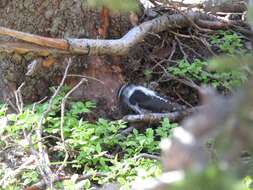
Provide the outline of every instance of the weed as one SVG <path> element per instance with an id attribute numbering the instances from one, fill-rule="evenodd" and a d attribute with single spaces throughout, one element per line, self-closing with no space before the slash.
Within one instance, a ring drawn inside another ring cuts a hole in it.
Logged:
<path id="1" fill-rule="evenodd" d="M 144 75 L 147 81 L 151 79 L 152 76 L 152 72 L 153 73 L 151 69 L 145 69 L 143 72 Z"/>
<path id="2" fill-rule="evenodd" d="M 218 32 L 218 34 L 212 36 L 211 39 L 211 44 L 213 45 L 217 45 L 221 51 L 222 52 L 226 54 L 232 54 L 230 55 L 237 53 L 241 53 L 242 51 L 242 42 L 240 36 L 239 37 L 236 33 L 229 31 L 222 31 L 222 30 Z"/>
<path id="3" fill-rule="evenodd" d="M 182 77 L 190 80 L 200 84 L 211 84 L 213 87 L 218 88 L 231 90 L 235 87 L 239 86 L 247 80 L 248 76 L 244 69 L 240 68 L 232 70 L 220 72 L 208 71 L 207 67 L 209 64 L 209 62 L 203 61 L 196 59 L 191 63 L 190 63 L 184 59 L 179 61 L 177 65 L 170 67 L 167 69 L 169 73 L 179 77 Z"/>
<path id="4" fill-rule="evenodd" d="M 154 176 L 161 173 L 161 169 L 159 161 L 135 157 L 141 153 L 159 154 L 159 143 L 161 138 L 165 138 L 170 135 L 170 130 L 177 126 L 174 124 L 170 124 L 168 120 L 164 119 L 156 129 L 148 128 L 144 133 L 140 133 L 136 130 L 127 136 L 121 136 L 118 131 L 126 127 L 126 123 L 120 120 L 116 121 L 111 121 L 101 118 L 94 123 L 86 121 L 82 113 L 89 113 L 95 106 L 93 102 L 88 101 L 84 102 L 69 102 L 66 107 L 64 122 L 64 132 L 65 142 L 71 155 L 67 163 L 70 168 L 82 169 L 87 173 L 95 173 L 100 172 L 109 174 L 105 178 L 99 177 L 92 179 L 101 184 L 112 181 L 117 181 L 124 186 L 128 186 L 135 178 L 144 178 Z M 0 118 L 8 118 L 8 127 L 1 128 L 3 136 L 9 136 L 9 139 L 12 143 L 21 144 L 26 152 L 25 155 L 29 154 L 28 143 L 23 143 L 23 130 L 34 132 L 33 128 L 37 126 L 43 111 L 48 107 L 48 102 L 39 105 L 34 109 L 30 106 L 25 107 L 23 112 L 18 114 L 6 114 L 6 106 L 0 106 Z M 62 148 L 62 142 L 54 139 L 54 143 L 51 139 L 48 145 L 46 137 L 53 136 L 60 137 L 60 108 L 61 100 L 64 94 L 62 94 L 54 100 L 52 108 L 45 120 L 44 124 L 44 131 L 43 135 L 46 142 L 43 143 L 48 146 L 58 146 L 57 151 L 50 152 L 50 157 L 53 158 L 51 164 L 61 164 L 65 154 Z M 39 174 L 36 170 L 32 171 L 29 170 L 22 173 L 22 177 L 14 180 L 11 184 L 9 189 L 17 189 L 33 183 L 39 178 Z M 88 179 L 77 183 L 73 174 L 73 179 L 58 183 L 59 188 L 63 185 L 68 189 L 73 189 L 77 184 L 88 189 L 91 183 Z M 36 145 L 36 137 L 34 133 L 31 133 L 33 141 Z M 112 154 L 118 146 L 120 154 Z M 6 172 L 0 168 L 0 175 L 3 176 Z M 114 159 L 108 157 L 107 155 L 111 155 Z"/>

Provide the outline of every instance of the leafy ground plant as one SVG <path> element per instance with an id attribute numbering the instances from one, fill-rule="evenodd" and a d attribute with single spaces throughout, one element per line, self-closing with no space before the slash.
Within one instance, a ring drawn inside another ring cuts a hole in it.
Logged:
<path id="1" fill-rule="evenodd" d="M 168 67 L 167 71 L 171 74 L 194 82 L 198 84 L 209 84 L 216 88 L 223 90 L 230 90 L 241 85 L 246 81 L 247 81 L 248 77 L 251 72 L 248 67 L 233 67 L 233 69 L 217 72 L 213 70 L 209 70 L 210 61 L 206 61 L 198 59 L 194 59 L 191 63 L 184 59 L 180 60 L 173 66 Z M 247 54 L 245 48 L 243 47 L 243 43 L 241 37 L 235 33 L 230 31 L 218 31 L 216 35 L 211 36 L 210 44 L 220 50 L 217 51 L 230 57 L 233 56 L 238 55 L 242 56 Z"/>
<path id="2" fill-rule="evenodd" d="M 210 63 L 206 61 L 202 61 L 198 59 L 196 59 L 191 63 L 187 62 L 189 61 L 184 60 L 180 60 L 177 65 L 170 67 L 167 69 L 169 73 L 179 77 L 185 78 L 191 81 L 193 81 L 199 84 L 210 84 L 214 87 L 220 89 L 231 90 L 236 87 L 237 87 L 244 83 L 248 78 L 248 74 L 245 68 L 240 67 L 240 68 L 235 69 L 227 71 L 220 72 L 210 71 L 207 68 L 209 64 Z"/>
<path id="3" fill-rule="evenodd" d="M 219 30 L 216 35 L 211 36 L 211 44 L 218 47 L 219 48 L 221 53 L 229 54 L 232 55 L 238 53 L 236 54 L 240 54 L 244 52 L 243 47 L 242 41 L 240 36 L 235 33 L 231 31 L 225 31 Z"/>
<path id="4" fill-rule="evenodd" d="M 152 159 L 139 156 L 143 153 L 154 155 L 159 153 L 159 145 L 160 139 L 168 137 L 171 129 L 178 125 L 172 124 L 165 118 L 157 128 L 148 128 L 145 133 L 141 133 L 136 130 L 132 133 L 126 136 L 120 135 L 119 130 L 126 127 L 126 124 L 120 120 L 116 121 L 111 121 L 101 118 L 94 122 L 85 121 L 85 116 L 95 107 L 94 103 L 88 101 L 86 102 L 69 102 L 65 111 L 64 124 L 64 133 L 65 141 L 70 156 L 66 163 L 66 168 L 73 177 L 69 180 L 57 184 L 57 188 L 73 189 L 73 186 L 78 184 L 87 189 L 92 188 L 92 183 L 103 184 L 110 182 L 115 181 L 127 188 L 133 180 L 140 178 L 144 178 L 157 176 L 161 173 L 161 169 L 159 161 Z M 16 114 L 6 114 L 7 107 L 3 105 L 0 108 L 0 120 L 7 120 L 7 123 L 0 125 L 1 137 L 0 142 L 1 150 L 7 150 L 10 145 L 13 149 L 18 148 L 24 159 L 31 154 L 29 147 L 24 135 L 24 130 L 31 135 L 32 142 L 35 146 L 37 142 L 35 137 L 34 129 L 39 121 L 43 111 L 47 108 L 48 102 L 35 106 L 27 106 L 22 113 Z M 48 115 L 44 124 L 43 143 L 48 147 L 48 151 L 51 162 L 51 166 L 56 168 L 63 163 L 65 154 L 62 143 L 60 140 L 60 108 L 61 100 L 64 94 L 63 93 L 53 101 L 53 108 Z M 21 173 L 22 178 L 8 178 L 8 182 L 4 189 L 21 189 L 37 182 L 40 178 L 39 170 L 35 170 L 30 171 L 26 170 Z M 77 182 L 74 177 L 78 174 L 93 174 L 100 173 L 106 174 L 106 177 L 96 177 Z M 7 160 L 1 160 L 0 177 L 2 178 L 7 175 L 7 171 L 11 172 L 15 169 L 11 165 L 6 165 Z M 19 157 L 14 155 L 15 159 L 12 161 L 19 164 L 21 161 Z M 5 151 L 6 157 L 14 152 Z M 4 168 L 2 164 L 6 164 Z M 38 147 L 34 146 L 35 150 Z"/>

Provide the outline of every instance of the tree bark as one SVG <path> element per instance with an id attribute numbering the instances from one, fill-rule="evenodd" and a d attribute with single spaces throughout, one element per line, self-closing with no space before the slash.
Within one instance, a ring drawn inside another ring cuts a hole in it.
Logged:
<path id="1" fill-rule="evenodd" d="M 106 39 L 119 38 L 127 32 L 131 27 L 128 19 L 128 15 L 120 15 L 119 13 L 110 11 L 105 7 L 97 9 L 88 6 L 86 0 L 79 1 L 57 0 L 50 1 L 48 0 L 3 0 L 0 4 L 0 14 L 2 15 L 0 19 L 1 26 L 24 32 L 41 35 L 41 36 L 59 38 L 95 38 Z M 13 102 L 14 96 L 13 92 L 25 81 L 25 85 L 22 89 L 22 93 L 24 102 L 32 102 L 40 99 L 49 94 L 49 87 L 59 84 L 64 69 L 63 60 L 67 55 L 58 55 L 53 53 L 49 55 L 37 55 L 25 52 L 14 52 L 10 53 L 0 53 L 0 100 Z M 115 96 L 117 89 L 123 82 L 122 72 L 120 64 L 123 60 L 119 57 L 105 56 L 92 56 L 84 55 L 82 56 L 72 56 L 73 64 L 69 74 L 73 75 L 67 79 L 68 85 L 73 86 L 81 79 L 78 75 L 83 75 L 87 76 L 88 82 L 73 94 L 72 97 L 79 100 L 90 99 L 94 99 L 99 105 L 103 105 L 111 111 L 116 107 L 116 98 Z M 40 62 L 35 74 L 29 76 L 25 75 L 28 69 L 28 65 L 32 63 L 35 59 Z M 10 37 L 0 36 L 0 40 L 7 40 L 14 41 Z"/>

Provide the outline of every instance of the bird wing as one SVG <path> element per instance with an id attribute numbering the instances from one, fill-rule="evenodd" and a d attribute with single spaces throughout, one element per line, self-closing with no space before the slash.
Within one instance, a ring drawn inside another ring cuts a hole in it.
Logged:
<path id="1" fill-rule="evenodd" d="M 164 110 L 171 110 L 172 108 L 172 107 L 167 100 L 163 98 L 156 94 L 149 94 L 145 93 L 141 90 L 137 90 L 139 89 L 135 90 L 129 100 L 132 105 L 137 105 L 142 109 L 151 110 L 149 111 L 158 112 Z"/>

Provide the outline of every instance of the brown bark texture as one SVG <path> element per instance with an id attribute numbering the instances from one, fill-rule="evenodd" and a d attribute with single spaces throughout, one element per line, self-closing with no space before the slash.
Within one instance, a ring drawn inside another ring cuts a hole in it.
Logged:
<path id="1" fill-rule="evenodd" d="M 0 2 L 0 20 L 1 26 L 20 31 L 47 37 L 62 38 L 79 38 L 108 39 L 118 38 L 125 34 L 131 27 L 127 14 L 123 15 L 119 13 L 110 11 L 105 7 L 99 8 L 89 7 L 86 0 L 68 1 L 70 0 L 4 0 Z M 23 52 L 17 52 L 5 52 L 0 53 L 0 101 L 14 101 L 14 92 L 24 81 L 25 83 L 22 92 L 24 102 L 32 102 L 37 101 L 49 94 L 49 87 L 57 85 L 60 81 L 65 67 L 63 63 L 64 58 L 63 55 L 51 54 L 38 54 Z M 88 76 L 88 82 L 84 84 L 81 88 L 73 93 L 72 97 L 79 100 L 93 99 L 112 111 L 116 106 L 116 95 L 118 87 L 123 83 L 121 64 L 124 60 L 120 57 L 104 56 L 100 56 L 78 55 L 79 56 L 72 56 L 73 62 L 70 73 L 72 76 L 68 78 L 67 82 L 70 86 L 74 86 L 81 78 L 76 75 Z M 36 70 L 35 74 L 27 76 L 28 66 L 35 60 L 39 60 L 39 65 Z M 0 36 L 1 41 L 5 40 L 15 42 L 15 39 L 4 36 Z"/>

